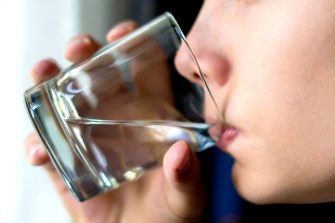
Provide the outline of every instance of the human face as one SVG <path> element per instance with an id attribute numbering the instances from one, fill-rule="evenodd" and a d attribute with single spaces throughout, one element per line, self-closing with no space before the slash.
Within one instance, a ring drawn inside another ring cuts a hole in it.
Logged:
<path id="1" fill-rule="evenodd" d="M 321 202 L 335 200 L 335 24 L 335 0 L 329 0 L 238 0 L 206 0 L 193 27 L 188 36 L 188 40 L 204 73 L 226 121 L 225 131 L 221 132 L 218 143 L 219 147 L 231 155 L 235 160 L 233 168 L 233 179 L 239 193 L 250 201 L 256 203 L 283 203 L 289 202 L 300 203 Z M 194 78 L 195 70 L 191 59 L 182 48 L 176 59 L 178 70 L 184 75 Z M 207 107 L 205 114 L 209 122 L 214 120 L 215 109 Z"/>

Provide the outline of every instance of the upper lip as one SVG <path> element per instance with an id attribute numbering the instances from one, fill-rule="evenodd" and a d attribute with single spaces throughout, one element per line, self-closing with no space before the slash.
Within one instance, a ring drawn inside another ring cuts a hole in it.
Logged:
<path id="1" fill-rule="evenodd" d="M 218 142 L 220 139 L 225 129 L 225 127 L 221 124 L 217 124 L 212 126 L 210 126 L 212 127 L 208 130 L 209 134 L 214 141 Z"/>
<path id="2" fill-rule="evenodd" d="M 224 119 L 222 120 L 207 118 L 206 121 L 208 123 L 212 123 L 212 125 L 208 131 L 212 139 L 213 138 L 217 143 L 221 138 L 222 136 L 225 131 L 225 130 L 233 128 L 235 129 L 237 128 L 226 121 L 228 120 Z"/>
<path id="3" fill-rule="evenodd" d="M 214 141 L 218 142 L 220 139 L 226 128 L 226 125 L 225 120 L 221 120 L 210 118 L 206 118 L 206 122 L 209 123 L 213 124 L 212 125 L 208 130 L 209 134 Z"/>

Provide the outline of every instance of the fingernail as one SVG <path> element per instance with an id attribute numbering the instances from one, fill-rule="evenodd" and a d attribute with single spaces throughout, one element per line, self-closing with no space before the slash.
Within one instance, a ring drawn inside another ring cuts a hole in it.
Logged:
<path id="1" fill-rule="evenodd" d="M 125 21 L 118 24 L 112 29 L 109 32 L 107 36 L 110 38 L 118 37 L 122 35 L 124 35 L 132 31 L 137 28 L 137 24 L 131 21 Z"/>
<path id="2" fill-rule="evenodd" d="M 69 42 L 68 46 L 72 46 L 71 47 L 79 45 L 89 45 L 93 42 L 92 41 L 89 37 L 85 36 L 86 37 L 81 37 L 75 38 Z"/>
<path id="3" fill-rule="evenodd" d="M 178 170 L 178 172 L 182 173 L 186 173 L 190 167 L 192 162 L 191 157 L 190 151 L 188 151 L 188 152 L 182 163 L 177 170 Z"/>
<path id="4" fill-rule="evenodd" d="M 122 22 L 118 24 L 113 28 L 116 29 L 127 31 L 130 31 L 136 28 L 137 24 L 132 21 L 125 21 L 123 22 Z"/>
<path id="5" fill-rule="evenodd" d="M 31 159 L 37 159 L 35 158 L 39 156 L 39 152 L 42 148 L 43 147 L 42 144 L 37 142 L 38 143 L 33 143 L 30 148 L 29 155 Z"/>

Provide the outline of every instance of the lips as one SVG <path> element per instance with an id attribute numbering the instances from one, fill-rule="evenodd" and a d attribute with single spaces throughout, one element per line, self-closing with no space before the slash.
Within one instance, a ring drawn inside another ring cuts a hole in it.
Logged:
<path id="1" fill-rule="evenodd" d="M 238 131 L 235 127 L 225 123 L 225 124 L 216 125 L 209 129 L 209 133 L 212 138 L 216 141 L 217 145 L 221 150 L 226 151 L 227 151 L 227 147 L 236 137 L 238 133 Z"/>
<path id="2" fill-rule="evenodd" d="M 231 126 L 226 126 L 224 129 L 224 130 L 218 143 L 220 148 L 225 148 L 234 140 L 237 135 L 238 132 L 236 128 Z"/>

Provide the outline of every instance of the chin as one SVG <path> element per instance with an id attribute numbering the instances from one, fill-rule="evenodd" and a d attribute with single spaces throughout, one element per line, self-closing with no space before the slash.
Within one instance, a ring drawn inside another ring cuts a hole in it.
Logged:
<path id="1" fill-rule="evenodd" d="M 268 177 L 263 175 L 256 176 L 251 174 L 247 175 L 237 174 L 235 168 L 233 168 L 233 181 L 236 189 L 239 194 L 246 200 L 251 203 L 259 205 L 270 204 L 293 203 L 297 203 L 296 196 L 291 196 L 286 184 L 284 183 L 278 183 L 278 179 L 272 177 Z"/>
<path id="2" fill-rule="evenodd" d="M 242 197 L 249 202 L 257 205 L 274 204 L 302 204 L 321 203 L 333 201 L 331 196 L 328 192 L 320 193 L 319 190 L 313 189 L 309 187 L 297 187 L 293 185 L 288 185 L 282 178 L 281 181 L 282 183 L 277 183 L 279 179 L 275 179 L 270 177 L 265 177 L 253 179 L 245 179 L 247 178 L 240 179 L 234 176 L 233 180 L 237 191 L 240 195 Z"/>
<path id="3" fill-rule="evenodd" d="M 242 197 L 249 202 L 258 205 L 272 204 L 281 203 L 285 203 L 283 202 L 284 201 L 280 202 L 279 199 L 274 198 L 273 194 L 262 191 L 263 192 L 258 192 L 257 190 L 253 190 L 253 189 L 251 186 L 250 188 L 246 190 L 242 188 L 238 187 L 236 188 L 241 197 Z"/>
<path id="4" fill-rule="evenodd" d="M 233 167 L 233 171 L 232 175 L 234 184 L 237 191 L 243 198 L 251 203 L 260 205 L 269 204 L 306 204 L 319 203 L 334 202 L 335 198 L 334 187 L 335 182 L 331 183 L 328 181 L 314 179 L 313 181 L 307 180 L 306 177 L 299 179 L 291 177 L 291 181 L 288 180 L 290 177 L 273 173 L 273 172 L 267 174 L 256 172 L 243 171 L 243 169 L 235 163 Z"/>
<path id="5" fill-rule="evenodd" d="M 269 193 L 263 193 L 265 192 L 259 193 L 250 193 L 250 191 L 248 191 L 238 190 L 238 191 L 243 198 L 249 202 L 257 205 L 276 204 L 290 203 L 294 203 L 295 202 L 290 202 L 283 200 L 279 195 L 278 197 L 273 194 Z"/>

